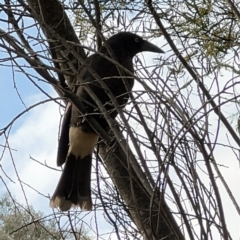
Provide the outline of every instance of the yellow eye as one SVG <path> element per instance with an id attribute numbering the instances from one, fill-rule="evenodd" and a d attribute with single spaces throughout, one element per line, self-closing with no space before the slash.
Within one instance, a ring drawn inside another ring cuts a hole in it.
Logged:
<path id="1" fill-rule="evenodd" d="M 139 38 L 135 38 L 135 42 L 139 42 Z"/>

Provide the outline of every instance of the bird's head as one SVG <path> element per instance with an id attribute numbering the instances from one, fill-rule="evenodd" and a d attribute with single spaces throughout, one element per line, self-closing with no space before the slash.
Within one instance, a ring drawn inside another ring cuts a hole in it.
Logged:
<path id="1" fill-rule="evenodd" d="M 128 57 L 132 57 L 138 53 L 145 51 L 153 52 L 158 53 L 163 53 L 165 52 L 153 44 L 145 40 L 141 37 L 135 34 L 128 32 L 121 32 L 115 35 L 114 35 L 107 40 L 107 42 L 113 51 L 114 53 L 119 52 L 126 52 L 128 56 Z"/>

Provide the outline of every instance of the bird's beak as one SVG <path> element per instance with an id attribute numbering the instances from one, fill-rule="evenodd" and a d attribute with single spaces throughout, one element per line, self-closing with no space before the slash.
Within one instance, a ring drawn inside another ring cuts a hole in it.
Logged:
<path id="1" fill-rule="evenodd" d="M 159 53 L 163 53 L 165 52 L 153 44 L 147 41 L 144 41 L 144 42 L 141 47 L 141 51 L 146 51 Z"/>

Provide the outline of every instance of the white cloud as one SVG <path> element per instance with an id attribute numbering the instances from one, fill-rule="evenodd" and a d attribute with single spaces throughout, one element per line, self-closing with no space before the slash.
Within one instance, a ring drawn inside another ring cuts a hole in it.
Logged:
<path id="1" fill-rule="evenodd" d="M 11 191 L 13 195 L 15 195 L 20 202 L 25 203 L 21 188 L 15 171 L 14 170 L 14 165 L 16 168 L 20 179 L 45 195 L 52 192 L 56 185 L 59 173 L 42 166 L 30 159 L 30 156 L 43 163 L 45 162 L 53 167 L 55 167 L 58 137 L 59 121 L 60 116 L 59 113 L 59 106 L 53 102 L 48 102 L 33 109 L 28 113 L 24 117 L 21 124 L 16 131 L 11 133 L 8 140 L 11 148 L 15 150 L 12 153 L 14 164 L 13 166 L 10 154 L 5 154 L 2 160 L 2 165 L 7 174 L 15 181 L 15 184 L 6 180 L 8 183 L 8 187 Z M 24 187 L 24 191 L 26 191 L 28 200 L 30 204 L 40 207 L 38 202 L 40 195 L 34 191 L 25 186 Z M 38 101 L 40 97 L 37 95 L 30 99 L 33 102 Z M 44 201 L 41 201 L 41 209 L 45 204 L 48 208 L 48 200 Z"/>

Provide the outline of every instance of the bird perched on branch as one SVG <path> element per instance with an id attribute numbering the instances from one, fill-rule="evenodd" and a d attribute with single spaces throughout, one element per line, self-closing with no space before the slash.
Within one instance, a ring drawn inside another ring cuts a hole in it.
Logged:
<path id="1" fill-rule="evenodd" d="M 87 120 L 86 114 L 83 115 L 73 104 L 68 104 L 63 121 L 59 143 L 57 159 L 57 166 L 65 165 L 61 177 L 54 193 L 51 199 L 50 207 L 58 207 L 63 211 L 69 210 L 71 206 L 78 205 L 85 210 L 91 210 L 92 206 L 90 182 L 91 180 L 91 174 L 92 154 L 99 138 L 98 134 L 92 129 Z M 124 108 L 129 98 L 128 93 L 132 88 L 135 80 L 127 73 L 120 69 L 112 62 L 96 53 L 85 59 L 89 66 L 100 78 L 106 85 L 109 88 L 105 90 L 99 81 L 95 79 L 90 69 L 83 65 L 80 75 L 81 79 L 85 82 L 105 107 L 111 117 L 115 118 L 118 113 L 115 108 L 109 97 L 108 92 L 110 90 L 120 106 Z M 112 52 L 117 62 L 125 68 L 133 73 L 134 70 L 132 60 L 136 54 L 145 51 L 163 53 L 161 49 L 135 34 L 128 32 L 121 32 L 109 38 L 106 42 L 106 46 L 102 46 L 99 52 L 110 57 Z M 97 105 L 87 92 L 84 84 L 80 81 L 76 87 L 76 93 L 84 104 L 87 114 L 91 115 L 95 118 L 102 128 L 107 129 L 108 125 L 106 120 L 98 109 Z"/>

